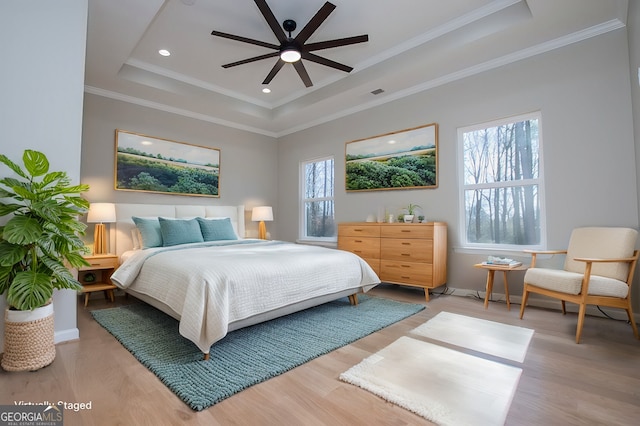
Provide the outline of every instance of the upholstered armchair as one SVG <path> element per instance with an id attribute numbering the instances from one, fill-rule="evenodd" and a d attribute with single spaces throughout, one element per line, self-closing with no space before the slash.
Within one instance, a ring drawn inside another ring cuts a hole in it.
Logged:
<path id="1" fill-rule="evenodd" d="M 567 250 L 545 251 L 527 251 L 532 254 L 531 264 L 524 277 L 524 285 L 520 316 L 522 320 L 529 293 L 536 293 L 561 300 L 563 314 L 566 314 L 565 302 L 575 303 L 579 305 L 578 320 L 576 334 L 576 344 L 580 341 L 587 305 L 595 305 L 625 309 L 636 338 L 640 338 L 631 307 L 631 285 L 639 253 L 635 248 L 638 231 L 628 228 L 604 227 L 586 227 L 573 230 Z M 536 268 L 536 257 L 540 254 L 566 254 L 563 270 Z"/>

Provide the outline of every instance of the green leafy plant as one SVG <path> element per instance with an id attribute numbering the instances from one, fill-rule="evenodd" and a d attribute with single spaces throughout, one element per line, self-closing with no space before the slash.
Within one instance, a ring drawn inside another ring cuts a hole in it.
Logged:
<path id="1" fill-rule="evenodd" d="M 5 177 L 0 180 L 0 217 L 12 215 L 4 226 L 0 226 L 0 294 L 6 293 L 9 305 L 18 310 L 33 310 L 50 302 L 54 288 L 81 290 L 81 285 L 73 276 L 67 266 L 76 268 L 90 265 L 81 255 L 86 253 L 86 248 L 80 237 L 84 234 L 86 226 L 77 218 L 88 211 L 89 203 L 78 195 L 88 190 L 88 185 L 71 185 L 71 181 L 65 172 L 49 172 L 49 161 L 43 153 L 25 149 L 23 156 L 24 169 L 0 153 L 0 160 L 20 178 Z"/>
<path id="2" fill-rule="evenodd" d="M 419 205 L 413 204 L 410 203 L 405 209 L 406 210 L 408 215 L 414 215 L 414 214 L 417 209 L 421 209 L 421 207 Z"/>

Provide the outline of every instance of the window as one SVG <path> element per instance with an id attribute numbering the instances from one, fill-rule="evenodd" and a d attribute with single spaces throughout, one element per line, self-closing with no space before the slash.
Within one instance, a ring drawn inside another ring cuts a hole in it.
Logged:
<path id="1" fill-rule="evenodd" d="M 334 157 L 330 157 L 301 163 L 302 194 L 301 213 L 301 239 L 335 241 L 336 237 L 336 228 L 334 214 Z"/>
<path id="2" fill-rule="evenodd" d="M 534 113 L 489 123 L 459 129 L 459 139 L 462 149 L 462 180 L 461 203 L 464 207 L 462 220 L 464 232 L 463 245 L 507 249 L 539 248 L 543 246 L 544 225 L 542 159 L 542 145 L 539 113 Z"/>

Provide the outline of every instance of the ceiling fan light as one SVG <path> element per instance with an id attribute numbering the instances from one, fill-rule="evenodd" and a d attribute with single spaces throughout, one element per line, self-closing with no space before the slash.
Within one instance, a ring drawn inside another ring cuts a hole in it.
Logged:
<path id="1" fill-rule="evenodd" d="M 300 60 L 301 58 L 301 53 L 297 50 L 293 48 L 287 48 L 289 49 L 285 49 L 280 52 L 280 58 L 284 61 L 290 63 L 296 62 Z"/>

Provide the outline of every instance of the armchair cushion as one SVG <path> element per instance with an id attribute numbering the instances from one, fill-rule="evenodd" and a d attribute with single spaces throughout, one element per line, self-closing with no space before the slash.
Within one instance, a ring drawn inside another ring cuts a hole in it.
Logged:
<path id="1" fill-rule="evenodd" d="M 585 263 L 573 259 L 578 258 L 629 258 L 633 256 L 638 231 L 628 228 L 602 227 L 585 227 L 574 229 L 571 235 L 564 266 L 564 270 L 582 274 L 585 269 Z M 591 271 L 592 275 L 607 277 L 626 282 L 629 271 L 629 263 L 594 263 Z"/>
<path id="2" fill-rule="evenodd" d="M 538 287 L 570 294 L 576 295 L 580 293 L 584 274 L 582 273 L 561 270 L 542 268 L 531 268 L 525 273 L 524 282 Z M 588 295 L 593 295 L 626 298 L 630 287 L 624 282 L 611 278 L 595 275 L 591 275 L 589 283 Z"/>

